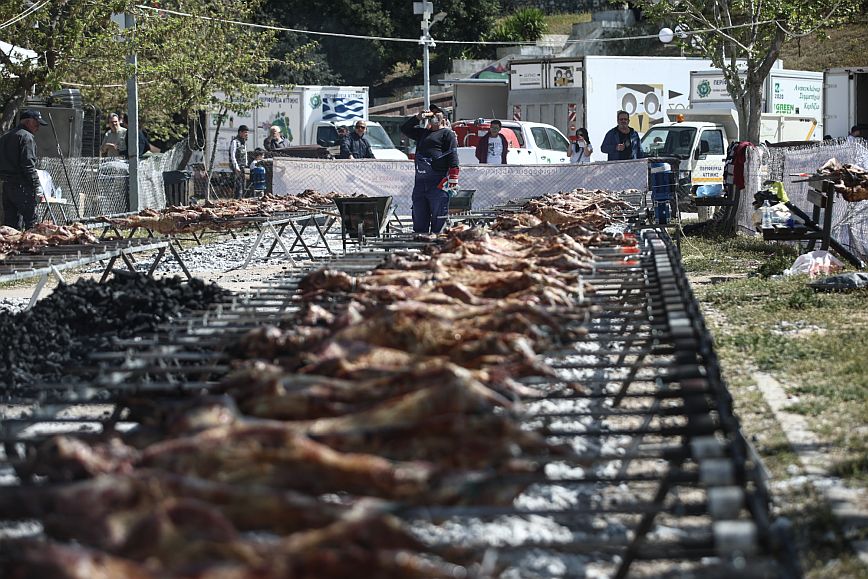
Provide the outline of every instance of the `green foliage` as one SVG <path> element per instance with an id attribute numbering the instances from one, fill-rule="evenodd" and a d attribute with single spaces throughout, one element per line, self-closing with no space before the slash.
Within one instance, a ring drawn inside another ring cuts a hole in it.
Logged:
<path id="1" fill-rule="evenodd" d="M 787 299 L 787 305 L 790 309 L 797 310 L 803 310 L 812 308 L 821 307 L 823 303 L 823 299 L 813 290 L 811 288 L 803 287 L 789 295 Z"/>
<path id="2" fill-rule="evenodd" d="M 776 275 L 781 275 L 785 269 L 787 269 L 792 265 L 793 259 L 790 255 L 772 255 L 757 268 L 757 274 L 764 278 L 769 278 Z"/>
<path id="3" fill-rule="evenodd" d="M 12 27 L 9 37 L 15 37 L 18 43 L 37 52 L 41 57 L 28 69 L 8 68 L 18 79 L 3 78 L 4 88 L 14 84 L 4 105 L 4 118 L 11 118 L 29 88 L 34 87 L 36 94 L 45 94 L 62 86 L 80 87 L 86 101 L 105 111 L 126 109 L 126 80 L 135 73 L 138 81 L 141 123 L 152 137 L 163 138 L 185 136 L 189 122 L 198 117 L 198 111 L 211 105 L 215 91 L 231 94 L 236 101 L 243 102 L 253 97 L 250 83 L 261 82 L 271 62 L 268 55 L 274 41 L 274 32 L 241 26 L 220 20 L 253 21 L 262 0 L 162 0 L 159 7 L 193 15 L 181 16 L 137 7 L 139 0 L 117 0 L 109 2 L 93 2 L 89 0 L 50 0 L 49 6 Z M 136 16 L 135 29 L 121 31 L 110 19 L 111 14 L 126 11 Z M 20 5 L 9 6 L 0 7 L 0 18 L 7 20 L 20 10 Z M 293 65 L 304 66 L 303 54 L 293 54 Z M 127 54 L 137 54 L 137 66 L 135 70 L 127 61 Z"/>
<path id="4" fill-rule="evenodd" d="M 25 96 L 30 93 L 46 94 L 61 87 L 61 81 L 68 80 L 75 69 L 84 65 L 94 66 L 89 59 L 94 55 L 99 55 L 103 48 L 114 44 L 112 36 L 117 29 L 109 21 L 111 13 L 123 10 L 123 0 L 96 2 L 88 0 L 50 0 L 43 7 L 3 29 L 3 38 L 36 53 L 36 59 L 24 59 L 19 61 L 0 51 L 0 100 L 3 109 L 0 124 L 4 129 L 9 127 Z M 0 6 L 0 22 L 7 22 L 23 13 L 27 4 L 19 2 L 2 2 Z"/>
<path id="5" fill-rule="evenodd" d="M 547 29 L 547 22 L 544 14 L 539 8 L 523 8 L 499 21 L 487 36 L 486 40 L 501 42 L 510 42 L 535 41 L 540 39 Z"/>
<path id="6" fill-rule="evenodd" d="M 335 0 L 325 3 L 313 3 L 301 0 L 266 0 L 262 12 L 280 25 L 291 28 L 344 34 L 416 39 L 420 36 L 420 16 L 413 14 L 412 3 L 405 0 Z M 306 81 L 329 82 L 325 79 L 341 78 L 345 84 L 371 86 L 373 93 L 378 85 L 383 85 L 397 63 L 412 63 L 417 70 L 422 51 L 417 41 L 398 42 L 298 34 L 297 38 L 286 37 L 286 41 L 298 44 L 315 40 L 319 48 L 308 54 L 316 60 L 315 54 L 320 54 L 328 65 L 313 69 L 305 77 Z M 497 0 L 434 0 L 434 12 L 446 12 L 447 18 L 431 27 L 431 37 L 455 40 L 480 40 L 493 26 L 498 7 Z M 435 73 L 446 69 L 450 60 L 462 54 L 473 54 L 475 50 L 466 46 L 440 43 L 431 52 L 431 71 Z"/>

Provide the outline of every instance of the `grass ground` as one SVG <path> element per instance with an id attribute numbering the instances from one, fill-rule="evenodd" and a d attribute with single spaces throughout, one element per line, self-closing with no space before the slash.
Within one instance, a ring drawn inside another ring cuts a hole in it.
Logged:
<path id="1" fill-rule="evenodd" d="M 582 12 L 580 13 L 554 14 L 545 16 L 545 21 L 547 26 L 546 31 L 547 34 L 563 34 L 570 35 L 573 23 L 581 23 L 590 22 L 592 17 L 591 12 Z"/>
<path id="2" fill-rule="evenodd" d="M 688 238 L 682 246 L 683 260 L 712 330 L 726 379 L 731 388 L 746 435 L 753 440 L 773 478 L 778 512 L 794 521 L 807 578 L 868 578 L 868 570 L 859 562 L 840 533 L 829 510 L 811 486 L 787 483 L 802 472 L 781 428 L 758 389 L 753 374 L 757 369 L 771 374 L 785 387 L 791 401 L 789 411 L 805 415 L 812 429 L 831 450 L 834 474 L 844 479 L 848 485 L 865 488 L 868 477 L 868 291 L 820 295 L 806 286 L 807 277 L 773 277 L 794 261 L 797 253 L 792 247 L 741 237 L 733 239 Z"/>

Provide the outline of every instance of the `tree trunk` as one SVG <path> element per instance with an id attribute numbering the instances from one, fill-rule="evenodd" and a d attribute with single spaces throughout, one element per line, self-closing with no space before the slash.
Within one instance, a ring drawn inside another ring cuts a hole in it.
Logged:
<path id="1" fill-rule="evenodd" d="M 216 125 L 214 129 L 214 137 L 213 144 L 210 156 L 207 161 L 206 168 L 206 176 L 208 185 L 207 192 L 207 199 L 211 201 L 211 178 L 216 154 L 219 131 L 222 125 L 223 120 L 228 112 L 228 108 L 222 107 L 219 116 L 218 114 Z"/>

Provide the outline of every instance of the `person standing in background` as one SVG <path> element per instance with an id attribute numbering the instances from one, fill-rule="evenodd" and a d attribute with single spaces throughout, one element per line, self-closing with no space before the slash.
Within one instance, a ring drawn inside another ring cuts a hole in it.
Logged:
<path id="1" fill-rule="evenodd" d="M 445 217 L 448 211 L 449 193 L 458 189 L 459 164 L 457 149 L 457 139 L 455 133 L 447 126 L 442 112 L 424 111 L 407 118 L 401 127 L 401 132 L 416 141 L 415 168 L 415 179 L 412 197 L 412 215 L 414 232 L 419 233 L 440 232 L 445 224 Z M 426 126 L 419 126 L 423 120 L 427 121 Z"/>
<path id="2" fill-rule="evenodd" d="M 490 124 L 489 132 L 479 139 L 476 149 L 475 155 L 480 164 L 507 164 L 507 156 L 509 144 L 505 136 L 501 133 L 502 125 L 501 120 L 493 119 Z"/>
<path id="3" fill-rule="evenodd" d="M 143 129 L 142 129 L 140 124 L 138 131 L 138 145 L 139 149 L 138 153 L 140 158 L 144 157 L 148 153 L 159 153 L 160 149 L 152 144 Z M 121 125 L 127 132 L 126 139 L 127 158 L 131 152 L 129 126 L 128 116 L 125 112 L 122 118 Z"/>
<path id="4" fill-rule="evenodd" d="M 269 132 L 269 136 L 264 139 L 263 146 L 266 151 L 273 151 L 286 148 L 290 146 L 290 144 L 288 140 L 282 136 L 280 127 L 276 125 L 271 125 Z"/>
<path id="5" fill-rule="evenodd" d="M 238 127 L 236 136 L 230 141 L 229 156 L 230 166 L 234 176 L 234 195 L 236 199 L 240 199 L 244 196 L 245 186 L 245 173 L 244 169 L 248 165 L 246 143 L 249 134 L 249 130 L 247 126 L 243 124 Z"/>
<path id="6" fill-rule="evenodd" d="M 617 126 L 607 132 L 601 145 L 601 151 L 607 154 L 609 161 L 617 160 L 636 159 L 640 158 L 639 136 L 637 132 L 629 126 L 629 115 L 626 111 L 620 110 L 617 114 Z"/>
<path id="7" fill-rule="evenodd" d="M 110 113 L 108 120 L 109 128 L 105 133 L 100 148 L 100 155 L 104 157 L 116 157 L 118 156 L 126 158 L 127 154 L 127 129 L 122 126 L 120 116 L 116 113 Z"/>
<path id="8" fill-rule="evenodd" d="M 43 193 L 36 167 L 36 147 L 34 137 L 40 127 L 49 124 L 42 117 L 39 111 L 28 109 L 21 113 L 18 125 L 0 137 L 0 178 L 3 182 L 3 195 L 4 225 L 19 229 L 29 229 L 37 224 L 36 208 L 38 199 Z"/>
<path id="9" fill-rule="evenodd" d="M 570 149 L 571 154 L 570 163 L 586 164 L 591 162 L 591 156 L 593 152 L 593 148 L 590 142 L 587 130 L 583 126 L 575 132 L 576 140 L 571 144 Z"/>
<path id="10" fill-rule="evenodd" d="M 370 145 L 365 135 L 367 130 L 367 123 L 363 120 L 358 120 L 355 124 L 353 132 L 340 142 L 340 159 L 356 159 L 375 158 Z"/>

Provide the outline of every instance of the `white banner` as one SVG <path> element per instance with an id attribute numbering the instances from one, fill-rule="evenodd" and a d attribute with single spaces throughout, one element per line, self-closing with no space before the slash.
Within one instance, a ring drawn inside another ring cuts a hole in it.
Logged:
<path id="1" fill-rule="evenodd" d="M 461 168 L 459 183 L 460 189 L 475 189 L 473 207 L 479 209 L 507 202 L 514 199 L 572 190 L 578 188 L 620 191 L 627 189 L 648 190 L 647 160 L 630 160 L 587 164 L 547 165 L 472 165 Z M 293 158 L 275 158 L 273 162 L 273 193 L 280 195 L 294 195 L 310 189 L 325 193 L 334 192 L 348 195 L 356 193 L 371 196 L 392 196 L 401 214 L 409 213 L 415 172 L 413 161 L 349 160 L 316 160 Z"/>

